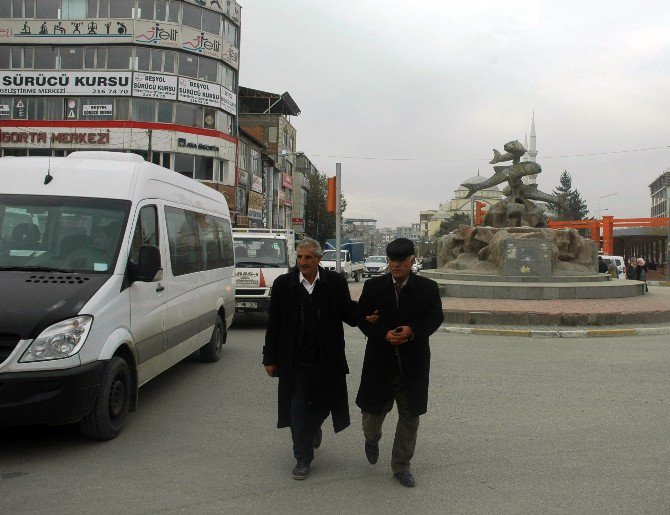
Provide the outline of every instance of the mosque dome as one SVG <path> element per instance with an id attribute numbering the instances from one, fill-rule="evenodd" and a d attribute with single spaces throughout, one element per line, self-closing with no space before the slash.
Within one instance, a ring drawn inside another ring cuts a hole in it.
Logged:
<path id="1" fill-rule="evenodd" d="M 479 196 L 491 197 L 496 198 L 501 198 L 501 191 L 498 185 L 493 185 L 495 186 L 481 190 L 476 194 Z M 460 184 L 475 184 L 483 182 L 487 180 L 488 178 L 482 175 L 479 175 L 468 178 Z M 464 198 L 468 194 L 468 190 L 463 186 L 459 186 L 455 191 L 455 198 Z"/>

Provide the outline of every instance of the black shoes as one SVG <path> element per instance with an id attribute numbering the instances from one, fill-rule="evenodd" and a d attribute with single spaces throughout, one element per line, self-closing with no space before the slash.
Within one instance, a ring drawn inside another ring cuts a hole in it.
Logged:
<path id="1" fill-rule="evenodd" d="M 394 477 L 405 487 L 413 487 L 417 484 L 411 472 L 407 471 L 400 472 L 394 473 Z"/>
<path id="2" fill-rule="evenodd" d="M 370 464 L 374 464 L 377 462 L 379 455 L 379 449 L 378 444 L 369 442 L 366 439 L 365 446 L 365 453 L 368 460 Z"/>
<path id="3" fill-rule="evenodd" d="M 307 478 L 309 474 L 310 468 L 310 461 L 304 459 L 302 460 L 298 460 L 296 465 L 293 469 L 292 473 L 294 479 L 299 480 L 303 480 Z"/>
<path id="4" fill-rule="evenodd" d="M 320 446 L 322 441 L 322 437 L 323 433 L 322 434 L 322 429 L 319 427 L 315 432 L 313 436 L 312 443 L 314 449 L 318 449 Z"/>

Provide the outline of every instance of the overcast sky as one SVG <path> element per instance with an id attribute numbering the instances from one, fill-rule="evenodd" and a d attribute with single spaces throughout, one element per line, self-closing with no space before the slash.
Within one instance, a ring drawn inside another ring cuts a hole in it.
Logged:
<path id="1" fill-rule="evenodd" d="M 567 169 L 593 216 L 650 217 L 650 183 L 670 167 L 670 5 L 665 1 L 567 1 L 559 2 L 356 0 L 238 0 L 242 9 L 240 85 L 276 93 L 289 92 L 302 112 L 291 120 L 297 131 L 297 146 L 327 176 L 335 175 L 335 162 L 342 162 L 342 189 L 348 204 L 344 217 L 377 218 L 379 227 L 408 225 L 419 220 L 419 212 L 451 200 L 460 183 L 474 175 L 492 176 L 492 148 L 500 149 L 510 140 L 524 141 L 535 110 L 540 189 L 550 194 L 559 184 L 560 174 Z"/>

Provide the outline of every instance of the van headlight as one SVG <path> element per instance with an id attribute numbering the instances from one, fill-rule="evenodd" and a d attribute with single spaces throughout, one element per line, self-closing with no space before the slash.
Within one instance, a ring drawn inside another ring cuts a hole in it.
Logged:
<path id="1" fill-rule="evenodd" d="M 67 358 L 77 353 L 83 345 L 90 331 L 93 319 L 93 317 L 88 315 L 82 315 L 56 323 L 45 329 L 29 346 L 19 361 L 23 363 Z"/>

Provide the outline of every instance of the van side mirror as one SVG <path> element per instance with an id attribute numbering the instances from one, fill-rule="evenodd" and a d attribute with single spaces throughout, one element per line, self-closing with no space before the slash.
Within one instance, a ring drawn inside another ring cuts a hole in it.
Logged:
<path id="1" fill-rule="evenodd" d="M 135 280 L 145 282 L 150 282 L 159 281 L 162 279 L 163 271 L 161 267 L 161 258 L 160 251 L 157 246 L 149 245 L 142 245 L 139 250 L 139 256 Z"/>

